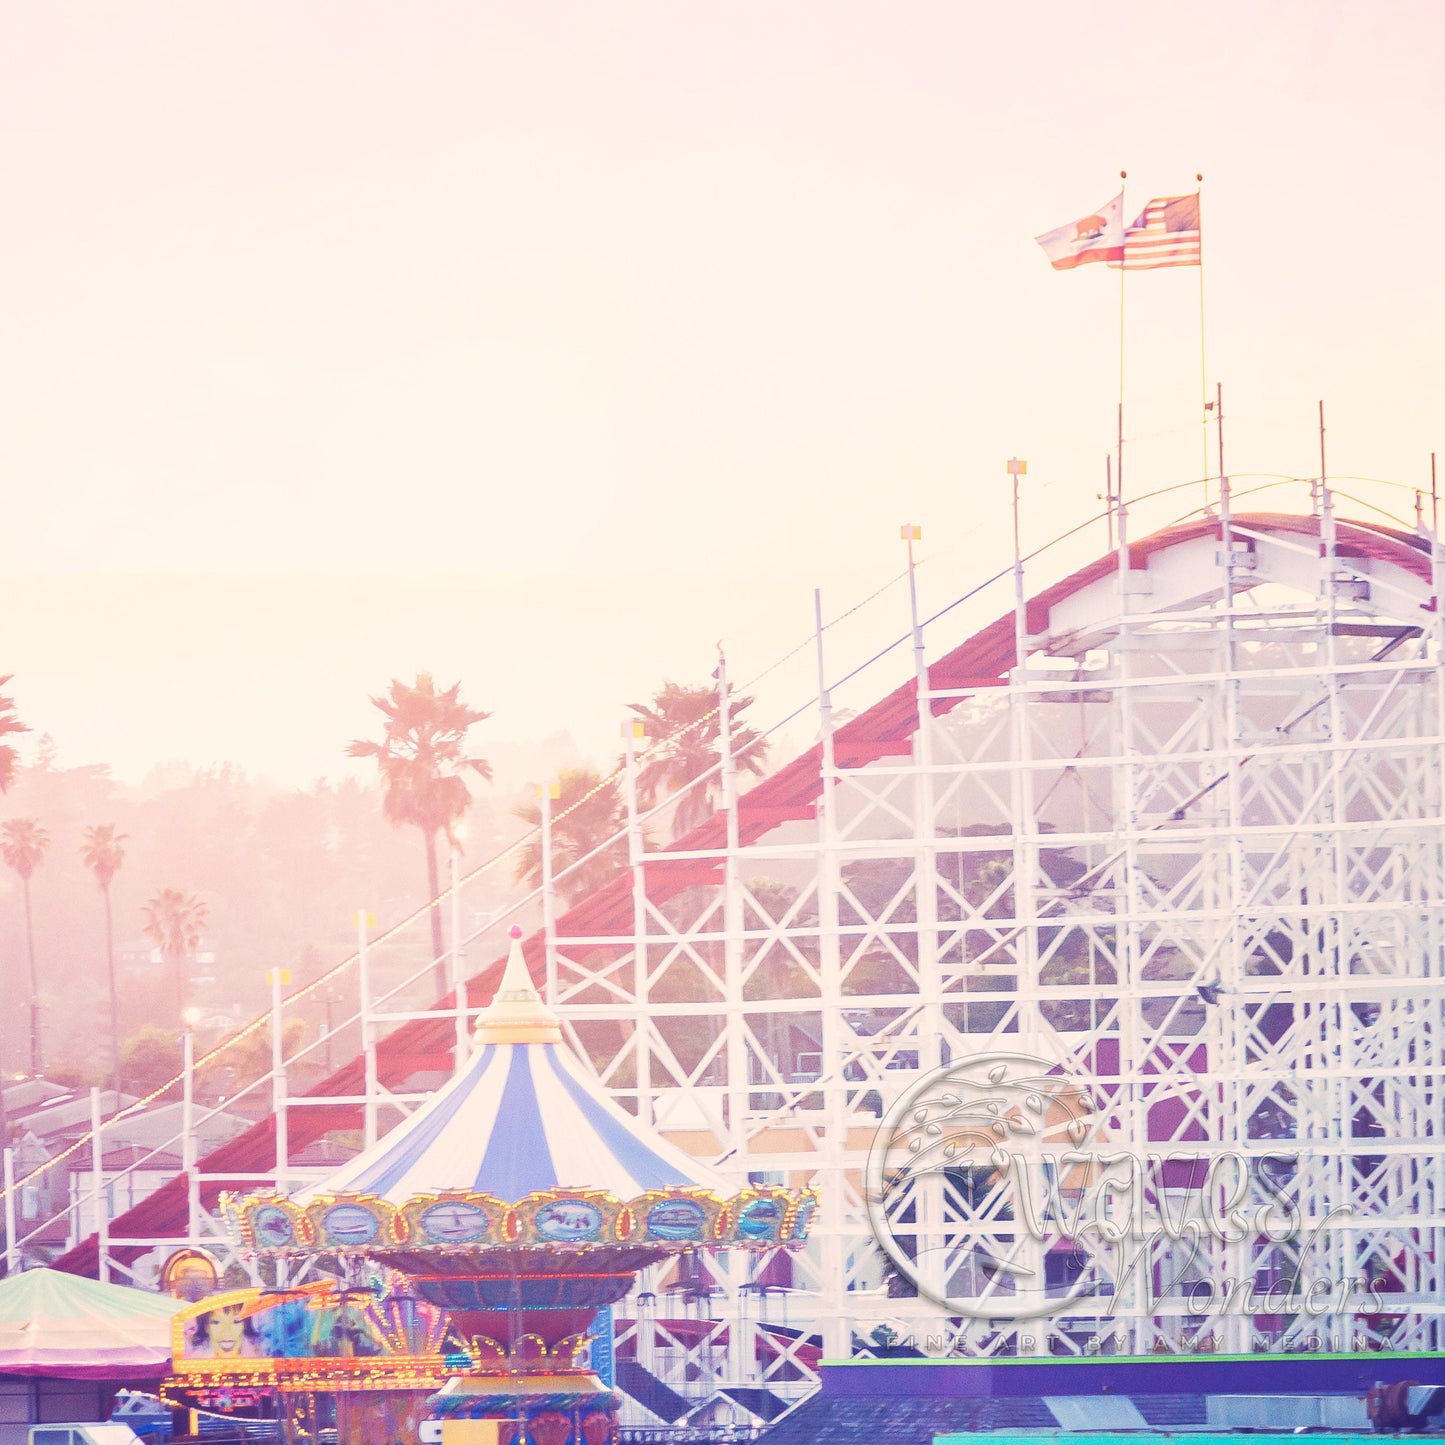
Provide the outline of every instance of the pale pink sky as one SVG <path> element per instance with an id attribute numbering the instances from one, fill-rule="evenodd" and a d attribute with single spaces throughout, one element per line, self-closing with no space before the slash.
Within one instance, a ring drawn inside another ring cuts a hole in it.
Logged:
<path id="1" fill-rule="evenodd" d="M 0 46 L 0 461 L 7 483 L 1 663 L 28 722 L 55 735 L 63 762 L 109 761 L 130 778 L 162 758 L 230 759 L 290 781 L 343 770 L 338 747 L 369 724 L 365 694 L 427 666 L 496 714 L 491 730 L 514 739 L 570 726 L 589 752 L 610 751 L 622 703 L 668 677 L 705 677 L 719 634 L 746 676 L 807 632 L 814 582 L 840 607 L 896 570 L 900 521 L 925 525 L 929 600 L 942 601 L 999 561 L 1007 522 L 1002 460 L 1028 456 L 1035 540 L 1091 512 L 1114 423 L 1119 295 L 1114 272 L 1051 273 L 1031 236 L 1092 210 L 1130 169 L 1129 210 L 1204 175 L 1209 378 L 1226 384 L 1231 471 L 1312 473 L 1316 398 L 1329 406 L 1331 469 L 1419 485 L 1438 446 L 1445 313 L 1438 269 L 1445 15 L 1436 3 L 1027 4 L 665 3 L 48 3 L 6 6 Z M 1198 273 L 1175 271 L 1129 278 L 1130 482 L 1141 489 L 1199 475 Z"/>

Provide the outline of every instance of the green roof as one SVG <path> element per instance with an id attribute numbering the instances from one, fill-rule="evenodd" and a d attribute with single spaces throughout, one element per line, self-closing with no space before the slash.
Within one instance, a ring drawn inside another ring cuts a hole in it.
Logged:
<path id="1" fill-rule="evenodd" d="M 0 1279 L 0 1321 L 17 1322 L 88 1318 L 117 1321 L 163 1319 L 168 1321 L 183 1304 L 175 1298 L 129 1287 L 99 1282 L 85 1277 L 39 1267 Z"/>

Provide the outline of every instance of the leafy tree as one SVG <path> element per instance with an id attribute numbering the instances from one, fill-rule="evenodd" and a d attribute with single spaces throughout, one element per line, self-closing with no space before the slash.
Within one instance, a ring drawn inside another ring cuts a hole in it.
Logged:
<path id="1" fill-rule="evenodd" d="M 125 1042 L 122 1051 L 122 1071 L 134 1091 L 143 1097 L 164 1086 L 180 1074 L 183 1064 L 183 1048 L 179 1031 L 147 1023 Z"/>
<path id="2" fill-rule="evenodd" d="M 22 881 L 30 991 L 30 1056 L 32 1073 L 39 1077 L 43 1072 L 40 1030 L 38 978 L 32 917 L 30 881 L 35 869 L 43 859 L 49 840 L 48 834 L 35 818 L 15 818 L 0 825 L 0 852 L 6 864 L 18 874 Z"/>
<path id="3" fill-rule="evenodd" d="M 124 859 L 124 844 L 128 835 L 117 833 L 115 824 L 97 824 L 87 828 L 81 850 L 82 859 L 85 865 L 95 876 L 104 899 L 105 935 L 109 1005 L 112 1073 L 112 1087 L 118 1092 L 121 1087 L 119 1023 L 119 1006 L 114 953 L 111 884 Z"/>
<path id="4" fill-rule="evenodd" d="M 246 1093 L 257 1081 L 266 1077 L 272 1070 L 272 1035 L 269 1027 L 234 1031 L 221 1040 L 201 1074 L 203 1082 L 219 1101 Z M 305 1044 L 308 1030 L 304 1019 L 291 1018 L 282 1023 L 282 1054 L 289 1059 Z M 249 1096 L 259 1102 L 270 1096 L 258 1092 Z"/>
<path id="5" fill-rule="evenodd" d="M 143 906 L 143 934 L 157 944 L 165 962 L 171 966 L 174 979 L 177 1027 L 183 1022 L 188 988 L 188 962 L 193 959 L 209 916 L 208 905 L 200 899 L 175 888 L 166 887 Z"/>
<path id="6" fill-rule="evenodd" d="M 73 1090 L 88 1090 L 91 1085 L 102 1083 L 102 1077 L 91 1074 L 77 1064 L 69 1064 L 57 1066 L 52 1062 L 47 1073 L 48 1082 Z"/>
<path id="7" fill-rule="evenodd" d="M 11 698 L 0 695 L 0 738 L 30 731 L 15 715 L 15 704 Z M 14 748 L 8 744 L 0 744 L 0 792 L 7 792 L 13 780 L 17 763 L 17 756 Z M 12 681 L 13 674 L 0 676 L 0 688 Z"/>
<path id="8" fill-rule="evenodd" d="M 552 802 L 552 863 L 554 876 L 573 866 L 611 838 L 615 842 L 560 880 L 559 887 L 570 905 L 608 883 L 626 862 L 626 839 L 615 837 L 625 826 L 627 808 L 615 779 L 604 780 L 595 769 L 583 767 L 563 769 L 557 777 L 559 796 Z M 515 870 L 516 878 L 534 887 L 541 885 L 543 873 L 542 839 L 539 831 L 528 837 L 521 849 Z M 539 829 L 542 815 L 539 802 L 513 808 L 513 816 Z"/>
<path id="9" fill-rule="evenodd" d="M 30 730 L 15 715 L 15 705 L 11 698 L 0 695 L 0 739 Z M 0 793 L 7 792 L 14 778 L 18 755 L 10 744 L 0 743 Z M 9 1143 L 9 1129 L 3 1099 L 3 1091 L 0 1091 L 0 1147 Z M 0 688 L 9 683 L 13 674 L 0 675 Z M 32 1013 L 32 1038 L 35 1033 L 36 1018 Z M 28 886 L 26 892 L 27 908 L 27 926 L 29 921 Z"/>
<path id="10" fill-rule="evenodd" d="M 707 819 L 717 808 L 722 783 L 717 773 L 698 786 L 688 787 L 719 763 L 720 713 L 717 691 L 709 685 L 686 686 L 668 680 L 648 704 L 632 703 L 628 706 L 642 720 L 652 744 L 639 772 L 639 792 L 644 806 L 651 806 L 664 796 L 679 795 L 673 819 L 673 837 L 681 837 Z M 737 769 L 760 776 L 768 744 L 757 731 L 741 722 L 741 715 L 754 701 L 749 697 L 734 697 L 729 704 L 730 740 Z"/>
<path id="11" fill-rule="evenodd" d="M 439 693 L 430 674 L 422 673 L 411 686 L 393 678 L 388 695 L 370 699 L 386 718 L 381 741 L 354 740 L 347 748 L 348 756 L 375 759 L 383 782 L 385 816 L 395 824 L 416 826 L 422 833 L 425 845 L 433 952 L 439 994 L 447 991 L 439 895 L 440 891 L 436 839 L 442 833 L 453 847 L 458 846 L 454 826 L 464 815 L 471 799 L 465 776 L 471 772 L 489 782 L 493 771 L 488 761 L 465 754 L 468 728 L 491 715 L 466 705 L 459 698 L 460 682 Z"/>

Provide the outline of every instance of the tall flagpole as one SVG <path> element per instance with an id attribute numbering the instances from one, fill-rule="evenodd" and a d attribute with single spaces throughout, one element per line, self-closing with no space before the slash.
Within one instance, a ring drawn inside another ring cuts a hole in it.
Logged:
<path id="1" fill-rule="evenodd" d="M 1196 196 L 1200 252 L 1199 269 L 1200 361 L 1201 389 L 1201 443 L 1202 465 L 1201 476 L 1204 495 L 1204 507 L 1206 512 L 1210 504 L 1208 442 L 1209 405 L 1207 391 L 1207 381 L 1204 278 L 1202 232 L 1202 173 L 1196 173 L 1196 182 L 1199 187 Z"/>
<path id="2" fill-rule="evenodd" d="M 1106 454 L 1106 513 L 1108 536 L 1108 549 L 1111 554 L 1114 548 L 1114 488 L 1112 467 L 1113 459 L 1111 455 Z"/>
<path id="3" fill-rule="evenodd" d="M 1222 403 L 1222 383 L 1216 382 L 1216 398 L 1213 405 L 1217 428 L 1218 475 L 1220 487 L 1220 494 L 1222 499 L 1225 485 L 1224 418 Z"/>
<path id="4" fill-rule="evenodd" d="M 1121 254 L 1120 265 L 1119 317 L 1120 321 L 1119 350 L 1119 379 L 1116 430 L 1116 456 L 1115 493 L 1122 507 L 1124 474 L 1123 461 L 1123 446 L 1124 442 L 1123 421 L 1125 382 L 1125 279 L 1127 272 L 1126 258 Z M 1125 196 L 1127 171 L 1121 169 L 1120 215 L 1122 231 L 1127 232 L 1128 223 Z"/>

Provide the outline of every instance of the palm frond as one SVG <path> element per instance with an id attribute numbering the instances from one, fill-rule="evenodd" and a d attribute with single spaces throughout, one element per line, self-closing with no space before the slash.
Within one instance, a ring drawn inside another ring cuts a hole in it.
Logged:
<path id="1" fill-rule="evenodd" d="M 668 680 L 649 703 L 630 703 L 629 708 L 643 722 L 651 743 L 644 757 L 637 782 L 644 807 L 680 794 L 673 817 L 673 835 L 678 838 L 708 818 L 716 809 L 721 777 L 706 778 L 719 765 L 721 740 L 720 707 L 717 690 L 709 685 L 687 686 Z M 741 715 L 753 704 L 750 696 L 734 696 L 728 706 L 730 749 L 736 768 L 756 776 L 763 772 L 767 743 L 758 732 L 741 721 Z"/>
<path id="2" fill-rule="evenodd" d="M 382 784 L 384 816 L 393 824 L 416 826 L 428 840 L 443 834 L 453 846 L 458 846 L 456 827 L 471 802 L 465 776 L 470 773 L 490 782 L 493 775 L 491 765 L 484 759 L 466 754 L 468 728 L 491 715 L 461 702 L 459 682 L 438 693 L 432 675 L 419 672 L 413 685 L 394 678 L 386 694 L 370 699 L 386 719 L 381 740 L 355 740 L 346 748 L 349 756 L 375 760 Z"/>

